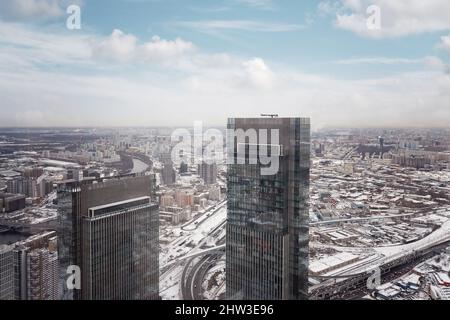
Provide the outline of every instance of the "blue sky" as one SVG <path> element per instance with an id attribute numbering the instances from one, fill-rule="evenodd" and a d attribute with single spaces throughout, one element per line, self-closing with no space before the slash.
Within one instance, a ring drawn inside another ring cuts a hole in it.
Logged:
<path id="1" fill-rule="evenodd" d="M 0 126 L 16 126 L 187 125 L 198 119 L 212 125 L 224 124 L 229 116 L 255 116 L 262 112 L 274 112 L 284 116 L 310 116 L 315 128 L 331 126 L 391 126 L 446 126 L 450 117 L 450 2 L 446 0 L 397 0 L 342 0 L 308 1 L 286 0 L 72 0 L 14 0 L 0 3 L 0 112 Z M 66 25 L 66 7 L 75 3 L 81 7 L 81 30 L 67 30 Z M 380 10 L 380 30 L 370 30 L 366 25 L 369 5 L 376 5 Z"/>
<path id="2" fill-rule="evenodd" d="M 98 0 L 87 3 L 84 12 L 85 25 L 106 36 L 115 28 L 135 35 L 144 42 L 156 34 L 164 39 L 183 38 L 193 42 L 207 52 L 224 52 L 249 57 L 258 56 L 304 70 L 313 72 L 338 74 L 343 77 L 360 76 L 377 73 L 381 74 L 415 67 L 405 64 L 382 68 L 367 65 L 354 71 L 339 67 L 335 61 L 358 57 L 379 57 L 417 59 L 430 55 L 436 55 L 444 59 L 446 55 L 433 49 L 441 34 L 445 35 L 446 31 L 377 40 L 362 37 L 333 26 L 333 17 L 320 12 L 318 6 L 322 1 L 294 1 L 290 0 L 270 1 L 259 0 L 250 1 L 228 0 L 224 1 L 172 0 Z M 223 28 L 207 28 L 215 22 L 224 24 Z M 265 26 L 269 29 L 288 29 L 285 31 L 263 31 Z M 256 27 L 251 27 L 252 22 Z"/>

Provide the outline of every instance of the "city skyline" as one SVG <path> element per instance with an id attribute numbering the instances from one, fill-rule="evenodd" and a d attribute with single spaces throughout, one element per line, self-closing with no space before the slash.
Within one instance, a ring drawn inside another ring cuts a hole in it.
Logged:
<path id="1" fill-rule="evenodd" d="M 267 117 L 230 119 L 228 128 L 238 141 L 227 143 L 227 151 L 238 151 L 218 160 L 211 172 L 203 170 L 194 159 L 180 164 L 171 163 L 167 149 L 177 150 L 178 142 L 171 139 L 171 131 L 166 129 L 75 131 L 65 130 L 37 131 L 30 135 L 20 131 L 2 132 L 0 147 L 0 266 L 1 271 L 0 296 L 4 299 L 52 299 L 55 295 L 55 270 L 59 269 L 58 291 L 63 290 L 63 299 L 126 299 L 155 298 L 137 293 L 149 289 L 154 293 L 158 274 L 161 300 L 296 299 L 305 297 L 307 283 L 309 299 L 339 299 L 414 300 L 449 299 L 450 233 L 450 140 L 448 130 L 325 130 L 309 135 L 309 119 Z M 58 252 L 54 242 L 41 245 L 24 260 L 15 252 L 30 252 L 22 249 L 23 242 L 45 230 L 57 232 Z M 158 240 L 159 254 L 156 259 L 147 260 L 144 229 L 151 252 Z M 190 145 L 182 152 L 204 161 L 200 149 Z M 149 285 L 130 287 L 130 283 L 141 280 Z M 170 180 L 164 179 L 165 171 L 170 172 Z M 31 287 L 33 295 L 22 294 Z M 244 156 L 249 164 L 241 164 Z M 153 266 L 141 269 L 148 262 Z M 261 163 L 255 165 L 256 155 Z M 149 195 L 154 206 L 148 204 Z M 246 138 L 235 132 L 243 132 Z"/>
<path id="2" fill-rule="evenodd" d="M 397 7 L 384 0 L 370 1 L 269 1 L 226 0 L 209 3 L 163 1 L 97 1 L 20 0 L 0 4 L 0 43 L 5 49 L 0 64 L 0 96 L 2 100 L 0 126 L 14 127 L 71 126 L 185 126 L 198 119 L 216 126 L 223 125 L 228 117 L 248 117 L 275 112 L 283 116 L 309 116 L 312 120 L 312 129 L 331 127 L 447 127 L 450 79 L 449 70 L 449 44 L 450 22 L 448 2 L 441 0 L 428 1 L 425 5 L 411 0 Z M 366 9 L 371 3 L 381 8 L 381 30 L 366 29 Z M 81 30 L 66 29 L 68 4 L 79 4 L 81 11 Z"/>
<path id="3" fill-rule="evenodd" d="M 172 316 L 270 315 L 295 314 L 278 301 L 290 299 L 295 311 L 306 300 L 450 300 L 450 0 L 9 0 L 0 2 L 0 300 L 84 300 L 95 301 L 152 300 L 150 307 L 159 313 L 162 299 Z"/>

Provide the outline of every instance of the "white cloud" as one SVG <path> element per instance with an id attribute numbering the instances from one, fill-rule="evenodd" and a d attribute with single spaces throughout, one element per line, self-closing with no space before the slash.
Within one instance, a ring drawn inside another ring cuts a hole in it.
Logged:
<path id="1" fill-rule="evenodd" d="M 250 81 L 254 86 L 267 89 L 272 87 L 274 81 L 274 77 L 272 72 L 266 64 L 263 59 L 259 58 L 253 58 L 253 59 L 243 62 L 243 65 L 245 69 L 247 76 Z"/>
<path id="2" fill-rule="evenodd" d="M 286 32 L 298 30 L 306 28 L 305 26 L 300 24 L 290 24 L 274 22 L 264 22 L 248 20 L 207 20 L 203 21 L 182 21 L 176 22 L 172 24 L 173 26 L 194 29 L 202 32 L 209 33 L 213 31 L 222 30 L 239 30 L 243 31 L 266 32 Z"/>
<path id="3" fill-rule="evenodd" d="M 318 4 L 318 13 L 322 16 L 324 16 L 334 14 L 340 9 L 341 5 L 339 2 L 335 1 L 336 2 L 327 1 L 323 1 Z"/>
<path id="4" fill-rule="evenodd" d="M 387 65 L 406 64 L 415 64 L 422 63 L 424 59 L 413 59 L 397 58 L 375 57 L 373 58 L 356 58 L 344 59 L 336 61 L 337 64 L 349 65 L 364 64 L 383 64 Z"/>
<path id="5" fill-rule="evenodd" d="M 135 36 L 123 33 L 121 30 L 115 29 L 109 37 L 105 39 L 98 42 L 93 42 L 92 45 L 93 55 L 96 57 L 116 60 L 124 62 L 132 59 L 136 56 L 137 39 Z"/>
<path id="6" fill-rule="evenodd" d="M 81 0 L 73 0 L 69 2 L 69 0 L 4 0 L 0 2 L 0 18 L 7 20 L 19 20 L 42 19 L 59 17 L 65 14 L 66 7 L 70 4 L 80 4 Z"/>
<path id="7" fill-rule="evenodd" d="M 130 34 L 126 34 L 120 30 L 115 29 L 110 36 L 102 40 L 95 40 L 92 44 L 93 55 L 98 58 L 116 60 L 120 62 L 136 62 L 140 63 L 155 62 L 173 62 L 173 60 L 195 51 L 195 46 L 191 43 L 178 38 L 174 40 L 165 40 L 155 35 L 150 41 L 141 44 L 135 36 Z"/>
<path id="8" fill-rule="evenodd" d="M 356 58 L 344 59 L 336 61 L 335 63 L 343 65 L 357 65 L 361 64 L 378 65 L 419 65 L 421 64 L 431 69 L 438 70 L 446 72 L 449 70 L 449 66 L 446 64 L 439 58 L 435 56 L 425 56 L 427 57 L 417 59 L 397 58 L 378 57 L 368 58 Z"/>
<path id="9" fill-rule="evenodd" d="M 93 64 L 90 60 L 91 54 L 91 49 L 89 43 L 92 36 L 73 33 L 63 33 L 42 32 L 34 30 L 34 28 L 15 23 L 8 23 L 0 21 L 0 44 L 2 44 L 0 69 L 17 69 L 18 72 L 25 69 L 35 68 L 40 65 L 57 65 L 61 66 L 70 65 L 75 62 L 80 66 L 86 64 Z"/>
<path id="10" fill-rule="evenodd" d="M 424 33 L 450 30 L 450 1 L 446 0 L 405 0 L 401 1 L 381 0 L 340 0 L 335 2 L 328 1 L 324 1 L 320 3 L 318 8 L 321 13 L 335 13 L 335 18 L 334 23 L 336 27 L 353 32 L 361 36 L 377 38 L 392 38 Z M 370 5 L 375 5 L 379 7 L 381 11 L 381 29 L 377 30 L 372 30 L 367 27 L 367 21 L 368 15 L 367 10 Z"/>
<path id="11" fill-rule="evenodd" d="M 382 78 L 351 80 L 300 72 L 259 58 L 240 57 L 227 54 L 206 54 L 186 40 L 163 40 L 156 37 L 146 43 L 141 43 L 135 36 L 118 31 L 107 37 L 91 35 L 80 36 L 76 33 L 52 34 L 20 25 L 0 23 L 0 42 L 4 49 L 0 53 L 0 126 L 46 125 L 71 126 L 97 126 L 160 125 L 187 126 L 197 119 L 212 125 L 225 125 L 227 116 L 256 116 L 262 113 L 277 113 L 281 116 L 311 116 L 313 126 L 447 126 L 450 113 L 448 106 L 450 102 L 450 76 L 439 70 L 440 62 L 436 57 L 427 59 L 428 64 L 437 68 L 416 72 L 410 72 Z M 99 51 L 91 57 L 91 49 L 96 43 Z M 148 59 L 143 65 L 140 61 L 144 56 Z M 123 62 L 116 68 L 117 59 Z M 161 58 L 164 63 L 153 63 Z"/>
<path id="12" fill-rule="evenodd" d="M 423 59 L 424 64 L 428 67 L 432 69 L 448 72 L 449 68 L 449 66 L 443 62 L 440 58 L 433 56 L 428 56 Z"/>
<path id="13" fill-rule="evenodd" d="M 272 0 L 236 0 L 237 2 L 248 6 L 253 7 L 260 9 L 269 10 L 267 9 L 272 9 L 274 4 Z"/>
<path id="14" fill-rule="evenodd" d="M 160 59 L 171 58 L 184 55 L 188 53 L 195 51 L 195 47 L 192 42 L 185 41 L 179 38 L 172 41 L 164 40 L 157 36 L 154 36 L 151 42 L 148 42 L 142 45 L 142 49 L 144 56 L 150 59 Z"/>
<path id="15" fill-rule="evenodd" d="M 438 47 L 447 51 L 450 52 L 450 35 L 446 35 L 448 36 L 443 36 L 441 37 L 441 41 L 438 46 Z"/>

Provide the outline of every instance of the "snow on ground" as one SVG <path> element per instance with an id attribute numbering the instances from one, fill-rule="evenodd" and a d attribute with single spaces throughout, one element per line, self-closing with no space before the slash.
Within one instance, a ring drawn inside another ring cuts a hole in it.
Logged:
<path id="1" fill-rule="evenodd" d="M 179 265 L 172 268 L 167 272 L 160 276 L 160 295 L 163 300 L 180 300 L 180 285 L 179 283 L 181 279 L 181 275 L 183 270 L 183 265 Z"/>
<path id="2" fill-rule="evenodd" d="M 437 243 L 445 242 L 446 241 L 450 241 L 450 220 L 447 220 L 441 227 L 429 235 L 422 239 L 412 243 L 403 245 L 387 247 L 379 247 L 374 249 L 378 252 L 381 253 L 387 257 L 392 257 L 403 254 L 403 255 L 407 252 L 411 252 L 415 250 L 425 249 Z"/>

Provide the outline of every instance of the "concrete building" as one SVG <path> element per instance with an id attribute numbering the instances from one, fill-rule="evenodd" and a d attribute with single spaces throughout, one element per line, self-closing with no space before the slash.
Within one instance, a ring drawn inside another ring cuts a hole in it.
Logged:
<path id="1" fill-rule="evenodd" d="M 188 172 L 189 168 L 187 163 L 183 162 L 181 162 L 180 165 L 179 172 L 180 174 L 184 174 Z"/>
<path id="2" fill-rule="evenodd" d="M 12 250 L 12 247 L 8 245 L 4 245 L 0 244 L 0 300 L 14 300 L 14 254 Z"/>
<path id="3" fill-rule="evenodd" d="M 57 300 L 59 296 L 58 288 L 59 274 L 57 243 L 57 237 L 56 232 L 51 231 L 32 236 L 16 244 L 14 248 L 15 262 L 14 261 L 15 277 L 15 300 Z"/>
<path id="4" fill-rule="evenodd" d="M 215 184 L 217 181 L 217 164 L 215 163 L 208 163 L 204 161 L 199 164 L 198 165 L 198 174 L 203 180 L 206 185 Z"/>
<path id="5" fill-rule="evenodd" d="M 161 175 L 162 181 L 164 185 L 171 185 L 175 183 L 176 179 L 176 171 L 175 171 L 173 162 L 169 153 L 165 153 L 160 156 L 161 163 L 162 161 L 163 167 L 161 173 Z"/>
<path id="6" fill-rule="evenodd" d="M 192 191 L 184 190 L 177 189 L 175 193 L 175 202 L 180 208 L 184 208 L 188 207 L 193 206 L 195 202 L 194 198 L 194 194 Z"/>
<path id="7" fill-rule="evenodd" d="M 16 211 L 25 208 L 26 203 L 26 199 L 24 195 L 16 194 L 4 193 L 0 193 L 0 213 L 5 212 L 7 213 Z"/>

